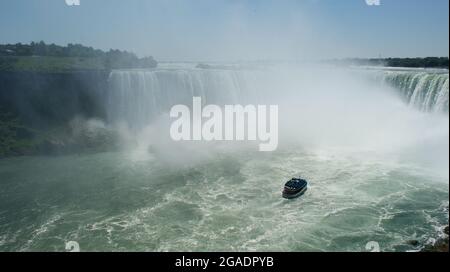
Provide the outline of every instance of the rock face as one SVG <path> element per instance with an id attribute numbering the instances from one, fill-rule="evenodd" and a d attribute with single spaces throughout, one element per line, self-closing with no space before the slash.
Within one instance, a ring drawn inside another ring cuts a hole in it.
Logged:
<path id="1" fill-rule="evenodd" d="M 444 231 L 445 237 L 440 238 L 432 245 L 428 245 L 424 247 L 421 251 L 424 252 L 449 252 L 449 226 L 444 227 Z"/>
<path id="2" fill-rule="evenodd" d="M 108 83 L 109 71 L 96 70 L 94 71 L 81 71 L 53 73 L 43 72 L 0 72 L 0 157 L 23 155 L 46 154 L 60 154 L 76 152 L 87 150 L 105 150 L 114 140 L 114 134 L 100 120 L 106 120 L 106 115 L 103 98 L 109 87 Z"/>
<path id="3" fill-rule="evenodd" d="M 105 115 L 101 102 L 101 98 L 103 94 L 108 88 L 109 71 L 77 71 L 79 72 L 55 73 L 29 72 L 0 72 L 0 107 L 4 111 L 10 112 L 16 116 L 27 126 L 37 128 L 41 128 L 59 126 L 68 122 L 76 116 L 82 116 L 85 118 L 103 118 Z"/>
<path id="4" fill-rule="evenodd" d="M 431 246 L 426 246 L 423 250 L 422 248 L 422 252 L 449 252 L 449 247 L 448 238 L 445 240 L 440 240 L 433 245 Z"/>
<path id="5" fill-rule="evenodd" d="M 407 242 L 409 245 L 416 247 L 420 245 L 420 242 L 417 240 L 411 240 Z"/>

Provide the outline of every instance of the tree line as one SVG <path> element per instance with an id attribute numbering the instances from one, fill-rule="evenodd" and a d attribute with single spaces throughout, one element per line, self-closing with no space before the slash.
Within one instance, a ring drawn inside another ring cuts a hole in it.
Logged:
<path id="1" fill-rule="evenodd" d="M 337 64 L 349 64 L 367 66 L 377 66 L 396 67 L 419 68 L 449 68 L 449 57 L 426 57 L 424 58 L 372 58 L 368 59 L 356 58 L 352 58 L 340 60 L 333 60 L 329 62 Z"/>
<path id="2" fill-rule="evenodd" d="M 107 52 L 78 44 L 72 44 L 70 43 L 66 46 L 62 46 L 54 44 L 47 44 L 42 41 L 37 43 L 33 42 L 26 44 L 19 43 L 15 44 L 8 44 L 0 45 L 0 57 L 30 57 L 34 56 L 41 57 L 61 57 L 88 59 L 95 59 L 106 69 L 121 69 L 144 68 L 153 68 L 157 66 L 157 62 L 151 57 L 138 58 L 135 54 L 125 51 L 111 49 Z"/>

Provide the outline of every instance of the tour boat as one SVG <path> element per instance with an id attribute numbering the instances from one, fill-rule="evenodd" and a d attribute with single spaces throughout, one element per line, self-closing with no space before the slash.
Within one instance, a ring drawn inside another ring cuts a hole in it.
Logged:
<path id="1" fill-rule="evenodd" d="M 296 198 L 304 194 L 304 193 L 307 189 L 307 181 L 303 179 L 299 178 L 293 178 L 286 183 L 282 194 L 283 198 L 290 199 Z"/>

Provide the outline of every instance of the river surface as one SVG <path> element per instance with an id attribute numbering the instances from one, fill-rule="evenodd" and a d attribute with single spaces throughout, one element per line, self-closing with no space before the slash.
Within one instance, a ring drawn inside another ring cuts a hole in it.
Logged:
<path id="1" fill-rule="evenodd" d="M 265 82 L 270 77 L 265 71 L 257 73 L 224 69 L 206 71 L 193 68 L 151 71 L 113 71 L 110 77 L 111 93 L 104 96 L 110 113 L 109 125 L 122 122 L 129 125 L 125 138 L 134 140 L 117 151 L 59 156 L 9 158 L 0 160 L 0 251 L 64 251 L 67 241 L 77 241 L 82 251 L 366 251 L 367 242 L 377 242 L 381 251 L 406 251 L 419 249 L 410 242 L 415 239 L 421 244 L 430 243 L 439 236 L 448 221 L 449 190 L 448 177 L 448 74 L 409 76 L 410 71 L 400 71 L 397 81 L 389 71 L 388 82 L 402 84 L 398 95 L 391 88 L 351 80 L 344 75 L 330 72 L 328 77 L 310 76 L 297 77 L 279 72 L 275 79 Z M 170 105 L 196 95 L 203 97 L 206 102 L 258 101 L 277 86 L 275 101 L 280 104 L 280 146 L 276 152 L 260 152 L 252 145 L 246 146 L 173 144 L 161 135 L 166 131 L 155 125 L 157 117 Z M 296 175 L 309 180 L 308 192 L 294 201 L 282 199 L 281 191 L 285 182 Z M 263 85 L 272 87 L 255 94 Z M 285 96 L 281 89 L 290 89 Z"/>

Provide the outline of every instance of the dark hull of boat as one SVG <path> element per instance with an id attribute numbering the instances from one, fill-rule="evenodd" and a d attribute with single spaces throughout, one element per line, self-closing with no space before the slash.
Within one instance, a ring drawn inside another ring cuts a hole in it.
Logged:
<path id="1" fill-rule="evenodd" d="M 299 197 L 305 193 L 307 189 L 306 185 L 305 187 L 302 188 L 296 191 L 286 190 L 284 190 L 282 196 L 287 199 L 293 199 Z"/>

